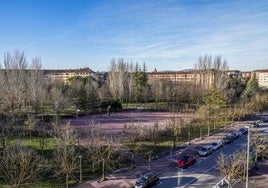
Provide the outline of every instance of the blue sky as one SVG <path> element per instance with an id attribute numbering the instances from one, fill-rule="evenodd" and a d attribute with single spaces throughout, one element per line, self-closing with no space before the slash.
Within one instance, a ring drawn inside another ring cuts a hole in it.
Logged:
<path id="1" fill-rule="evenodd" d="M 0 0 L 0 58 L 1 64 L 5 52 L 12 52 L 17 49 L 25 52 L 29 61 L 34 57 L 41 57 L 43 69 L 68 69 L 88 67 L 95 71 L 107 71 L 113 58 L 122 58 L 128 62 L 137 62 L 141 65 L 145 62 L 148 71 L 156 70 L 181 70 L 191 68 L 197 63 L 198 57 L 207 54 L 214 56 L 219 55 L 228 62 L 229 68 L 245 71 L 260 69 L 268 69 L 268 0 L 263 0 Z"/>

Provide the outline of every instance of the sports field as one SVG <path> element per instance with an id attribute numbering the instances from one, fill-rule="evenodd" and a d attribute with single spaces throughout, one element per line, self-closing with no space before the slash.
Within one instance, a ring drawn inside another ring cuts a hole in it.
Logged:
<path id="1" fill-rule="evenodd" d="M 135 111 L 131 112 L 120 112 L 112 113 L 110 116 L 106 114 L 101 114 L 85 116 L 79 116 L 78 118 L 68 119 L 73 127 L 76 129 L 91 129 L 93 125 L 95 128 L 96 126 L 100 129 L 104 131 L 107 131 L 111 133 L 118 133 L 123 132 L 125 125 L 135 124 L 146 125 L 154 125 L 155 122 L 158 122 L 159 124 L 160 125 L 166 122 L 170 119 L 176 117 L 181 117 L 185 118 L 190 117 L 193 115 L 191 114 L 173 113 L 167 112 L 148 112 L 138 111 Z"/>

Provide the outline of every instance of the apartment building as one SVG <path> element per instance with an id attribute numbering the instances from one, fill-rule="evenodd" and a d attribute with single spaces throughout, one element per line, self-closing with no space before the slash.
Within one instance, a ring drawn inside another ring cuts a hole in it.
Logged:
<path id="1" fill-rule="evenodd" d="M 179 83 L 184 82 L 189 82 L 194 83 L 198 85 L 200 85 L 206 88 L 210 88 L 213 86 L 215 78 L 215 73 L 213 70 L 207 71 L 194 70 L 192 69 L 181 71 L 162 71 L 158 72 L 156 69 L 152 72 L 148 72 L 147 74 L 148 76 L 148 79 L 156 78 L 169 80 L 173 82 Z"/>
<path id="2" fill-rule="evenodd" d="M 191 69 L 179 71 L 158 71 L 155 69 L 151 72 L 147 72 L 148 79 L 156 78 L 169 80 L 176 83 L 185 82 L 189 82 L 194 83 L 201 86 L 205 88 L 210 88 L 214 85 L 216 73 L 214 70 L 207 70 L 205 71 L 201 70 L 197 70 Z M 68 79 L 75 76 L 80 76 L 84 77 L 89 76 L 94 76 L 96 73 L 87 67 L 86 68 L 74 69 L 52 70 L 44 70 L 44 74 L 46 75 L 49 80 L 53 81 L 58 80 L 68 84 Z M 264 70 L 259 70 L 242 72 L 238 70 L 227 70 L 225 73 L 231 77 L 239 77 L 247 79 L 251 79 L 254 75 L 258 81 L 259 86 L 264 88 L 268 88 L 268 69 Z M 104 76 L 108 73 L 103 73 Z"/>
<path id="3" fill-rule="evenodd" d="M 243 73 L 241 71 L 237 70 L 227 70 L 226 73 L 228 75 L 231 77 L 235 78 L 236 77 L 243 77 Z"/>
<path id="4" fill-rule="evenodd" d="M 253 72 L 256 74 L 256 78 L 258 81 L 259 87 L 266 88 L 268 88 L 268 69 L 264 69 L 266 70 L 257 70 Z"/>
<path id="5" fill-rule="evenodd" d="M 49 79 L 51 81 L 60 81 L 66 83 L 64 84 L 68 83 L 68 79 L 72 77 L 79 76 L 83 77 L 92 76 L 96 73 L 92 71 L 92 70 L 87 67 L 85 68 L 75 69 L 71 69 L 53 70 L 44 70 L 44 73 L 48 80 Z"/>

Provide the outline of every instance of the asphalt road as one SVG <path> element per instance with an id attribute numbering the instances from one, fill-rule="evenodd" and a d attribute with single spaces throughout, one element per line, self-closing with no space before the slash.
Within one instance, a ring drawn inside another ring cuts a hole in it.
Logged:
<path id="1" fill-rule="evenodd" d="M 220 181 L 224 177 L 220 173 L 218 169 L 217 161 L 221 152 L 228 158 L 236 152 L 240 151 L 244 147 L 246 146 L 247 142 L 247 135 L 243 135 L 232 143 L 224 146 L 224 147 L 217 151 L 215 151 L 210 155 L 206 157 L 197 157 L 197 161 L 194 165 L 189 167 L 186 169 L 181 169 L 177 167 L 172 168 L 167 171 L 160 176 L 160 183 L 153 187 L 158 188 L 168 188 L 166 187 L 173 188 L 201 188 L 199 187 L 206 188 L 211 188 Z M 258 128 L 259 131 L 267 129 L 267 125 L 262 128 Z"/>
<path id="2" fill-rule="evenodd" d="M 186 169 L 181 169 L 177 167 L 170 169 L 160 176 L 161 182 L 155 187 L 160 188 L 164 188 L 168 187 L 171 188 L 175 187 L 190 188 L 200 188 L 200 187 L 204 188 L 208 187 L 211 188 L 224 177 L 219 173 L 217 166 L 217 160 L 221 152 L 222 153 L 227 156 L 229 156 L 238 151 L 242 149 L 243 145 L 247 140 L 245 136 L 242 136 L 231 144 L 226 145 L 221 149 L 212 153 L 212 154 L 206 157 L 199 157 L 196 163 L 192 166 Z"/>

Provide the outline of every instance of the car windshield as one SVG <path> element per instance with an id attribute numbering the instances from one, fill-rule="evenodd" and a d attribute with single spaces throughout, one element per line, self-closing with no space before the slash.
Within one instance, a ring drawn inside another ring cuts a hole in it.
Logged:
<path id="1" fill-rule="evenodd" d="M 207 148 L 201 148 L 201 151 L 207 151 Z"/>
<path id="2" fill-rule="evenodd" d="M 181 156 L 183 157 L 180 158 L 178 159 L 185 162 L 189 160 L 187 159 L 191 158 L 188 156 Z"/>
<path id="3" fill-rule="evenodd" d="M 218 145 L 217 142 L 213 142 L 212 145 L 213 146 L 217 146 Z"/>
<path id="4" fill-rule="evenodd" d="M 225 135 L 223 139 L 229 139 L 231 136 L 232 135 Z"/>

